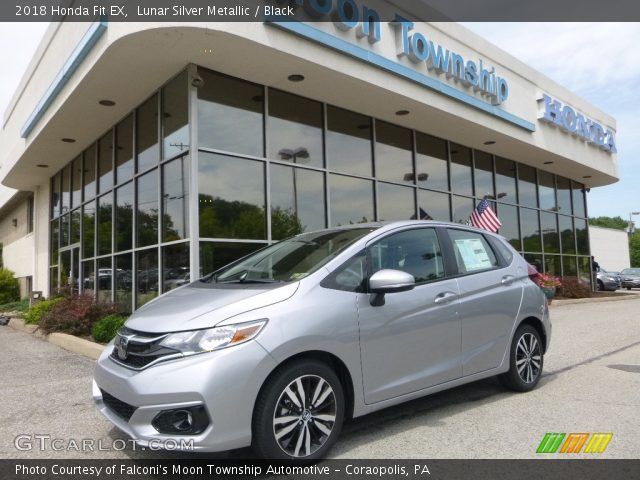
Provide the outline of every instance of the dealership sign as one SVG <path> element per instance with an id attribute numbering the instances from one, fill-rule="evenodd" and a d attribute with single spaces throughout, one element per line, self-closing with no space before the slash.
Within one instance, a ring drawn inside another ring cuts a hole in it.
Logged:
<path id="1" fill-rule="evenodd" d="M 544 93 L 542 97 L 539 101 L 542 105 L 542 109 L 539 114 L 539 120 L 557 126 L 561 130 L 567 133 L 575 135 L 590 144 L 610 153 L 617 153 L 614 131 L 587 117 L 568 104 L 564 104 L 558 100 L 553 98 Z"/>
<path id="2" fill-rule="evenodd" d="M 416 31 L 414 23 L 396 14 L 395 21 L 391 23 L 396 29 L 397 57 L 407 57 L 414 65 L 424 66 L 426 70 L 446 77 L 486 97 L 490 104 L 499 105 L 508 99 L 509 93 L 508 81 L 498 75 L 495 67 L 486 65 L 481 58 L 477 61 L 466 59 L 461 55 L 429 39 L 426 34 Z M 329 17 L 335 26 L 342 31 L 354 31 L 357 38 L 366 38 L 371 45 L 382 40 L 381 17 L 379 12 L 365 5 L 359 6 L 355 0 L 297 0 L 297 5 L 302 5 L 305 11 L 315 20 L 321 20 L 325 17 Z"/>

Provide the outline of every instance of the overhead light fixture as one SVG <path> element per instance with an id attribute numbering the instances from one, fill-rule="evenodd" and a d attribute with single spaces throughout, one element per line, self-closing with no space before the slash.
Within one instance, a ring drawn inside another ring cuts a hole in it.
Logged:
<path id="1" fill-rule="evenodd" d="M 591 175 L 588 175 L 581 177 L 587 179 L 589 178 L 593 178 L 592 177 Z"/>
<path id="2" fill-rule="evenodd" d="M 98 102 L 98 103 L 103 106 L 109 106 L 107 107 L 115 106 L 116 103 L 114 101 L 106 99 L 103 99 Z"/>
<path id="3" fill-rule="evenodd" d="M 485 140 L 484 145 L 492 145 L 496 144 L 496 141 L 491 140 L 490 141 L 486 141 Z"/>
<path id="4" fill-rule="evenodd" d="M 300 74 L 293 74 L 288 76 L 288 80 L 292 82 L 301 82 L 306 79 L 305 78 L 304 75 Z"/>
<path id="5" fill-rule="evenodd" d="M 13 218 L 12 220 L 12 224 L 14 227 L 18 227 L 17 226 L 18 221 L 17 218 Z"/>
<path id="6" fill-rule="evenodd" d="M 546 165 L 554 164 L 553 163 L 553 161 L 547 161 L 543 163 Z"/>
<path id="7" fill-rule="evenodd" d="M 75 139 L 71 138 L 62 138 L 61 141 L 65 143 L 75 143 L 76 141 Z"/>
<path id="8" fill-rule="evenodd" d="M 45 164 L 37 164 L 36 166 L 39 168 L 48 168 L 49 166 Z"/>
<path id="9" fill-rule="evenodd" d="M 394 113 L 398 116 L 405 116 L 409 114 L 411 112 L 407 110 L 399 110 Z"/>

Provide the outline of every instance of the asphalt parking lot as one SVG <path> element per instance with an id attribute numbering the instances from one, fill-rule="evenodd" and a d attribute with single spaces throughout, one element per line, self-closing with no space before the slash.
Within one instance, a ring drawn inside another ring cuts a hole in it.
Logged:
<path id="1" fill-rule="evenodd" d="M 354 420 L 345 426 L 341 437 L 330 455 L 338 458 L 536 458 L 535 451 L 546 432 L 612 432 L 613 438 L 600 458 L 640 458 L 640 299 L 640 295 L 632 300 L 552 305 L 553 335 L 551 347 L 545 359 L 545 373 L 537 390 L 524 394 L 507 393 L 493 378 L 421 399 Z M 0 458 L 145 458 L 174 457 L 178 454 L 134 450 L 124 436 L 95 411 L 91 398 L 92 360 L 66 351 L 31 335 L 5 327 L 0 328 Z M 71 440 L 80 444 L 82 440 L 93 441 L 93 450 L 68 449 Z M 216 455 L 220 457 L 245 457 L 252 454 L 248 449 Z M 24 449 L 30 442 L 34 448 L 23 450 L 16 449 L 15 440 L 20 434 L 31 440 L 21 444 Z M 62 450 L 56 451 L 51 448 L 52 439 L 61 439 Z M 593 454 L 579 454 L 571 456 L 595 458 Z M 49 448 L 40 449 L 41 442 Z"/>

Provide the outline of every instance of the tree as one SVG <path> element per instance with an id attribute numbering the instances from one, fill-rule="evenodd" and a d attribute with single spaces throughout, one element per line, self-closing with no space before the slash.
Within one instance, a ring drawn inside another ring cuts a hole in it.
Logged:
<path id="1" fill-rule="evenodd" d="M 630 236 L 629 243 L 629 247 L 630 259 L 631 267 L 640 267 L 640 232 L 636 232 Z"/>
<path id="2" fill-rule="evenodd" d="M 629 225 L 628 221 L 619 216 L 613 217 L 600 216 L 602 217 L 595 217 L 589 218 L 589 224 L 595 226 L 614 229 L 623 230 L 627 229 Z"/>

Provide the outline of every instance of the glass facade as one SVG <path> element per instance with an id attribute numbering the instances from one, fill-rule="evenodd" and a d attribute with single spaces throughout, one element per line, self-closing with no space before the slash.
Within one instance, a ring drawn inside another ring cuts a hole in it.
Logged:
<path id="1" fill-rule="evenodd" d="M 301 232 L 347 224 L 420 218 L 466 223 L 476 203 L 487 194 L 503 225 L 500 233 L 530 261 L 551 274 L 589 278 L 589 251 L 584 186 L 572 180 L 504 158 L 334 106 L 194 66 L 205 83 L 199 88 L 191 87 L 187 68 L 111 127 L 51 179 L 50 287 L 69 285 L 116 303 L 121 311 L 130 312 L 151 299 L 275 241 Z"/>

